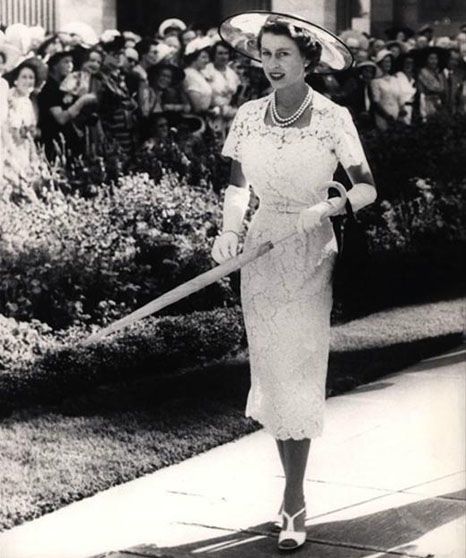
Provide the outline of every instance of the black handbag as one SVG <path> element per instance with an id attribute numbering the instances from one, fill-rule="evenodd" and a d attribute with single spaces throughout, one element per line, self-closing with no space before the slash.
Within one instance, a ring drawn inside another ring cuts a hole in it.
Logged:
<path id="1" fill-rule="evenodd" d="M 368 280 L 369 262 L 370 258 L 367 239 L 363 227 L 355 217 L 349 199 L 345 206 L 347 215 L 338 215 L 331 218 L 338 246 L 338 255 L 334 267 L 332 280 L 333 284 L 333 293 L 335 301 L 341 305 L 344 314 L 351 318 L 364 313 L 366 301 L 364 286 Z"/>

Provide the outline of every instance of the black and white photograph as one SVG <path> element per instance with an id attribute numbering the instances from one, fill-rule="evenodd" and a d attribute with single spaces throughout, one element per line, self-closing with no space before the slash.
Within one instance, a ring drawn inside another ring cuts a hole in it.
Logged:
<path id="1" fill-rule="evenodd" d="M 307 558 L 466 558 L 466 2 L 462 0 L 0 0 L 0 558 L 270 558 L 289 555 Z"/>

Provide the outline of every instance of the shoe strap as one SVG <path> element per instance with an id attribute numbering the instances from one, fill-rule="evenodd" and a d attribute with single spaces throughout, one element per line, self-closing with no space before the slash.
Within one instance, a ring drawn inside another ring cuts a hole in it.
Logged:
<path id="1" fill-rule="evenodd" d="M 305 511 L 306 507 L 304 505 L 301 509 L 294 514 L 290 516 L 283 508 L 283 515 L 286 517 L 287 521 L 287 531 L 289 530 L 290 524 L 291 522 L 291 531 L 295 531 L 294 528 L 294 519 L 304 511 Z"/>

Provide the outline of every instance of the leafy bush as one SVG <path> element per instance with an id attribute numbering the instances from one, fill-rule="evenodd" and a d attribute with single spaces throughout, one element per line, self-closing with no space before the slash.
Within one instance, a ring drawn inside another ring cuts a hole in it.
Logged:
<path id="1" fill-rule="evenodd" d="M 223 357 L 238 350 L 244 340 L 244 335 L 240 309 L 235 307 L 185 315 L 146 319 L 133 325 L 124 332 L 105 339 L 97 344 L 86 346 L 79 344 L 88 332 L 82 328 L 72 328 L 54 340 L 35 340 L 36 347 L 42 347 L 43 355 L 28 363 L 0 372 L 0 409 L 6 412 L 26 404 L 58 401 L 63 397 L 109 381 L 113 382 L 123 379 L 131 379 L 143 375 L 162 375 L 171 373 L 183 367 L 198 365 Z M 5 360 L 13 355 L 5 350 L 5 355 L 0 355 Z M 4 345 L 8 349 L 8 342 Z"/>
<path id="2" fill-rule="evenodd" d="M 362 139 L 365 149 L 381 198 L 390 201 L 418 194 L 412 181 L 413 177 L 425 178 L 441 184 L 463 180 L 466 175 L 466 115 L 438 115 L 416 126 L 397 125 L 384 132 L 376 130 L 363 134 Z"/>
<path id="3" fill-rule="evenodd" d="M 60 329 L 74 322 L 103 323 L 116 318 L 203 271 L 211 267 L 209 238 L 217 233 L 221 207 L 216 196 L 210 191 L 182 184 L 174 177 L 165 177 L 158 186 L 145 175 L 122 177 L 117 186 L 101 187 L 95 197 L 86 199 L 76 194 L 65 195 L 61 190 L 46 190 L 38 203 L 17 205 L 0 202 L 0 213 L 5 216 L 0 224 L 0 313 L 22 320 L 37 319 Z M 182 311 L 212 308 L 233 300 L 229 282 L 225 280 L 179 306 Z"/>

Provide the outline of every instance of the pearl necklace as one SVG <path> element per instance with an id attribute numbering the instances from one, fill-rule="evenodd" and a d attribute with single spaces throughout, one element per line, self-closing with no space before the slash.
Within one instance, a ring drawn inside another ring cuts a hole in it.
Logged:
<path id="1" fill-rule="evenodd" d="M 299 119 L 310 104 L 312 100 L 312 89 L 309 87 L 307 93 L 303 101 L 296 111 L 288 118 L 282 118 L 278 113 L 276 102 L 276 94 L 275 91 L 270 102 L 271 106 L 271 114 L 272 122 L 276 125 L 281 127 L 285 127 L 290 126 Z"/>

